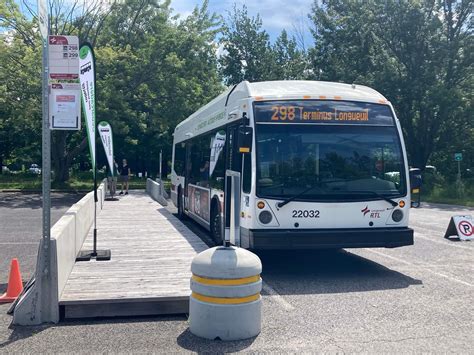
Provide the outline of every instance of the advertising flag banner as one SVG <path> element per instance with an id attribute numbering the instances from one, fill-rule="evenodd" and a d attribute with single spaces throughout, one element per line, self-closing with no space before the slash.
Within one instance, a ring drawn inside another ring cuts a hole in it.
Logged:
<path id="1" fill-rule="evenodd" d="M 102 142 L 107 159 L 111 174 L 112 178 L 114 175 L 114 171 L 113 144 L 112 129 L 109 123 L 105 121 L 101 121 L 98 125 L 99 134 Z"/>
<path id="2" fill-rule="evenodd" d="M 223 150 L 225 143 L 226 136 L 226 132 L 223 130 L 217 132 L 213 139 L 211 143 L 210 165 L 210 171 L 209 176 L 212 176 L 213 173 L 218 160 L 220 155 Z"/>
<path id="3" fill-rule="evenodd" d="M 91 45 L 85 44 L 79 49 L 79 75 L 81 88 L 82 106 L 85 117 L 86 127 L 93 170 L 95 175 L 95 161 L 96 163 L 95 154 L 95 129 L 96 125 L 95 108 L 95 63 L 93 51 Z"/>

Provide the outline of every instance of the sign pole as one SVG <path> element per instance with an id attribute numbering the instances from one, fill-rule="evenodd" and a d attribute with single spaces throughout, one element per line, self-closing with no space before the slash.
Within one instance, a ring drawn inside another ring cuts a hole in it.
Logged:
<path id="1" fill-rule="evenodd" d="M 49 101 L 48 76 L 49 72 L 48 61 L 48 52 L 49 48 L 48 39 L 47 36 L 43 41 L 42 66 L 43 67 L 42 84 L 42 168 L 42 229 L 43 251 L 45 263 L 43 271 L 41 270 L 43 277 L 49 277 L 50 273 L 51 252 L 50 247 L 50 223 L 51 225 L 50 214 L 51 202 L 50 197 L 51 175 L 51 134 L 49 124 Z"/>
<path id="2" fill-rule="evenodd" d="M 96 162 L 95 160 L 94 167 L 94 202 L 95 200 L 94 207 L 94 221 L 93 242 L 93 252 L 91 256 L 93 257 L 97 257 L 97 206 L 98 199 L 97 194 L 97 169 Z"/>
<path id="3" fill-rule="evenodd" d="M 162 177 L 162 150 L 160 150 L 159 161 L 159 175 L 160 183 L 161 185 Z"/>

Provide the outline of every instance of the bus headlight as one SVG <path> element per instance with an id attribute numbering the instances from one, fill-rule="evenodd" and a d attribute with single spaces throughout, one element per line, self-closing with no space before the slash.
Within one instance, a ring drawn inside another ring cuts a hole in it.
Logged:
<path id="1" fill-rule="evenodd" d="M 404 215 L 403 214 L 402 210 L 398 209 L 397 209 L 393 211 L 392 216 L 392 220 L 395 222 L 400 222 L 403 218 Z"/>
<path id="2" fill-rule="evenodd" d="M 259 215 L 259 221 L 263 224 L 267 224 L 271 222 L 273 217 L 272 218 L 272 214 L 268 211 L 264 210 L 266 211 L 262 211 Z"/>

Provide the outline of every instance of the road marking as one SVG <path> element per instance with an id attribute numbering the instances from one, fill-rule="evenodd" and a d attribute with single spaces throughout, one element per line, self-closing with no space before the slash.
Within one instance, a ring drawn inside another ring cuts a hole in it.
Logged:
<path id="1" fill-rule="evenodd" d="M 365 250 L 385 257 L 405 264 L 411 266 L 418 268 L 421 266 L 396 257 L 388 255 L 384 253 L 370 249 L 363 249 Z M 423 267 L 426 271 L 430 272 L 433 274 L 437 275 L 455 282 L 457 282 L 471 287 L 474 286 L 473 284 L 457 279 L 451 276 L 446 275 L 432 270 L 427 268 Z"/>
<path id="2" fill-rule="evenodd" d="M 414 237 L 417 238 L 423 239 L 432 242 L 446 246 L 449 246 L 467 250 L 474 250 L 473 248 L 466 246 L 455 244 L 453 243 L 457 243 L 459 242 L 455 242 L 451 241 L 452 242 L 447 241 L 445 242 L 434 239 L 420 235 L 420 233 L 415 231 L 415 233 Z"/>
<path id="3" fill-rule="evenodd" d="M 285 300 L 282 296 L 278 294 L 278 292 L 265 282 L 263 280 L 262 284 L 262 288 L 267 294 L 271 296 L 271 299 L 278 303 L 279 305 L 287 311 L 291 311 L 295 309 L 292 305 Z"/>

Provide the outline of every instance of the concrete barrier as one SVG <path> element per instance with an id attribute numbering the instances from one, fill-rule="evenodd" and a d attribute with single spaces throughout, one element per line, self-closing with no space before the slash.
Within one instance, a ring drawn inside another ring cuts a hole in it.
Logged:
<path id="1" fill-rule="evenodd" d="M 189 320 L 189 329 L 194 335 L 212 340 L 218 338 L 225 341 L 246 339 L 258 335 L 261 330 L 261 297 L 262 281 L 260 277 L 262 270 L 262 265 L 258 256 L 247 250 L 239 248 L 218 246 L 205 250 L 194 257 L 191 266 L 192 276 L 190 285 L 192 293 L 190 297 Z"/>
<path id="2" fill-rule="evenodd" d="M 44 249 L 43 239 L 40 243 L 34 283 L 32 287 L 27 290 L 17 303 L 14 312 L 13 323 L 19 325 L 35 325 L 48 322 L 58 323 L 59 319 L 59 300 L 74 265 L 76 257 L 82 246 L 94 221 L 94 192 L 90 192 L 70 208 L 56 223 L 51 229 L 50 252 L 51 250 L 50 268 L 41 269 L 47 263 L 44 259 L 44 253 L 40 252 Z M 106 191 L 106 183 L 102 182 L 97 191 L 97 214 L 103 208 Z M 49 277 L 45 277 L 47 272 L 51 272 Z"/>
<path id="3" fill-rule="evenodd" d="M 164 187 L 159 183 L 152 180 L 152 179 L 148 178 L 146 184 L 146 192 L 155 200 L 163 206 L 167 206 L 167 204 L 168 204 L 166 199 L 163 195 L 164 191 Z"/>

